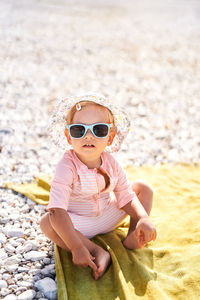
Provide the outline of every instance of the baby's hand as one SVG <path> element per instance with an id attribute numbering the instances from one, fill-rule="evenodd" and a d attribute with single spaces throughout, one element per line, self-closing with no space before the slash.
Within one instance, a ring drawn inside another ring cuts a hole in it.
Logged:
<path id="1" fill-rule="evenodd" d="M 135 233 L 136 237 L 138 238 L 138 242 L 143 245 L 144 245 L 152 240 L 155 240 L 157 235 L 156 229 L 155 228 L 149 217 L 144 217 L 139 220 L 136 226 Z"/>
<path id="2" fill-rule="evenodd" d="M 94 257 L 93 257 L 85 246 L 81 246 L 83 247 L 76 248 L 72 250 L 72 260 L 75 265 L 83 267 L 90 267 L 95 271 L 97 271 L 97 267 L 95 263 L 92 261 L 96 258 Z"/>

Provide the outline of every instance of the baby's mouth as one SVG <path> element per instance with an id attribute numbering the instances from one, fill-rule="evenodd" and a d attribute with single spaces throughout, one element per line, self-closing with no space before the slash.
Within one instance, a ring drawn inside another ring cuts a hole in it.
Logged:
<path id="1" fill-rule="evenodd" d="M 86 148 L 92 148 L 96 147 L 92 144 L 86 143 L 88 144 L 84 144 L 83 147 Z"/>

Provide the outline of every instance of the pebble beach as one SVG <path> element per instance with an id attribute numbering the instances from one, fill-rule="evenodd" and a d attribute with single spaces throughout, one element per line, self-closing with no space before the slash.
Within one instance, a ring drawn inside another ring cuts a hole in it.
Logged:
<path id="1" fill-rule="evenodd" d="M 200 159 L 200 1 L 159 1 L 99 1 L 39 0 L 21 1 L 1 0 L 0 5 L 0 58 L 1 62 L 0 87 L 0 267 L 0 299 L 10 300 L 57 299 L 57 290 L 53 244 L 42 233 L 39 225 L 41 217 L 45 212 L 45 206 L 36 204 L 28 198 L 3 187 L 5 182 L 12 182 L 16 183 L 29 182 L 40 175 L 47 174 L 53 176 L 56 164 L 64 153 L 50 141 L 47 128 L 51 114 L 57 101 L 67 96 L 92 91 L 102 93 L 127 110 L 132 122 L 131 130 L 120 152 L 115 155 L 124 167 L 130 165 L 136 166 L 185 163 L 190 164 L 199 164 Z"/>

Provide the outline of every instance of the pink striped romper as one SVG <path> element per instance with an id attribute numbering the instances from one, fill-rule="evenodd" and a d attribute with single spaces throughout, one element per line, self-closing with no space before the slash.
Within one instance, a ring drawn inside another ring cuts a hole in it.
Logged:
<path id="1" fill-rule="evenodd" d="M 99 173 L 97 169 L 89 169 L 85 164 L 80 161 L 74 151 L 75 150 L 67 150 L 56 167 L 56 169 L 54 177 L 51 183 L 50 198 L 47 210 L 51 208 L 61 208 L 67 211 L 75 228 L 88 238 L 114 230 L 127 215 L 121 208 L 129 202 L 137 198 L 136 194 L 132 190 L 124 171 L 113 157 L 113 156 L 106 152 L 103 152 L 101 156 L 102 164 L 99 169 L 103 173 L 107 174 L 110 182 L 106 188 L 105 177 Z"/>

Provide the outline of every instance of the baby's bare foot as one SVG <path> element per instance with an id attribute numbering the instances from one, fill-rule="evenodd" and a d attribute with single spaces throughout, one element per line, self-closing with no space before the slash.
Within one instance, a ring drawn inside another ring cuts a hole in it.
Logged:
<path id="1" fill-rule="evenodd" d="M 96 280 L 102 276 L 105 272 L 107 268 L 111 262 L 111 257 L 109 252 L 104 250 L 104 249 L 98 246 L 97 246 L 93 252 L 91 253 L 95 258 L 95 260 L 94 261 L 97 266 L 97 271 L 93 272 L 94 279 Z"/>
<path id="2" fill-rule="evenodd" d="M 123 244 L 126 248 L 131 249 L 138 249 L 144 246 L 144 243 L 142 244 L 138 242 L 138 239 L 135 234 L 135 231 L 132 231 L 132 232 L 128 234 L 126 238 L 123 242 Z"/>

